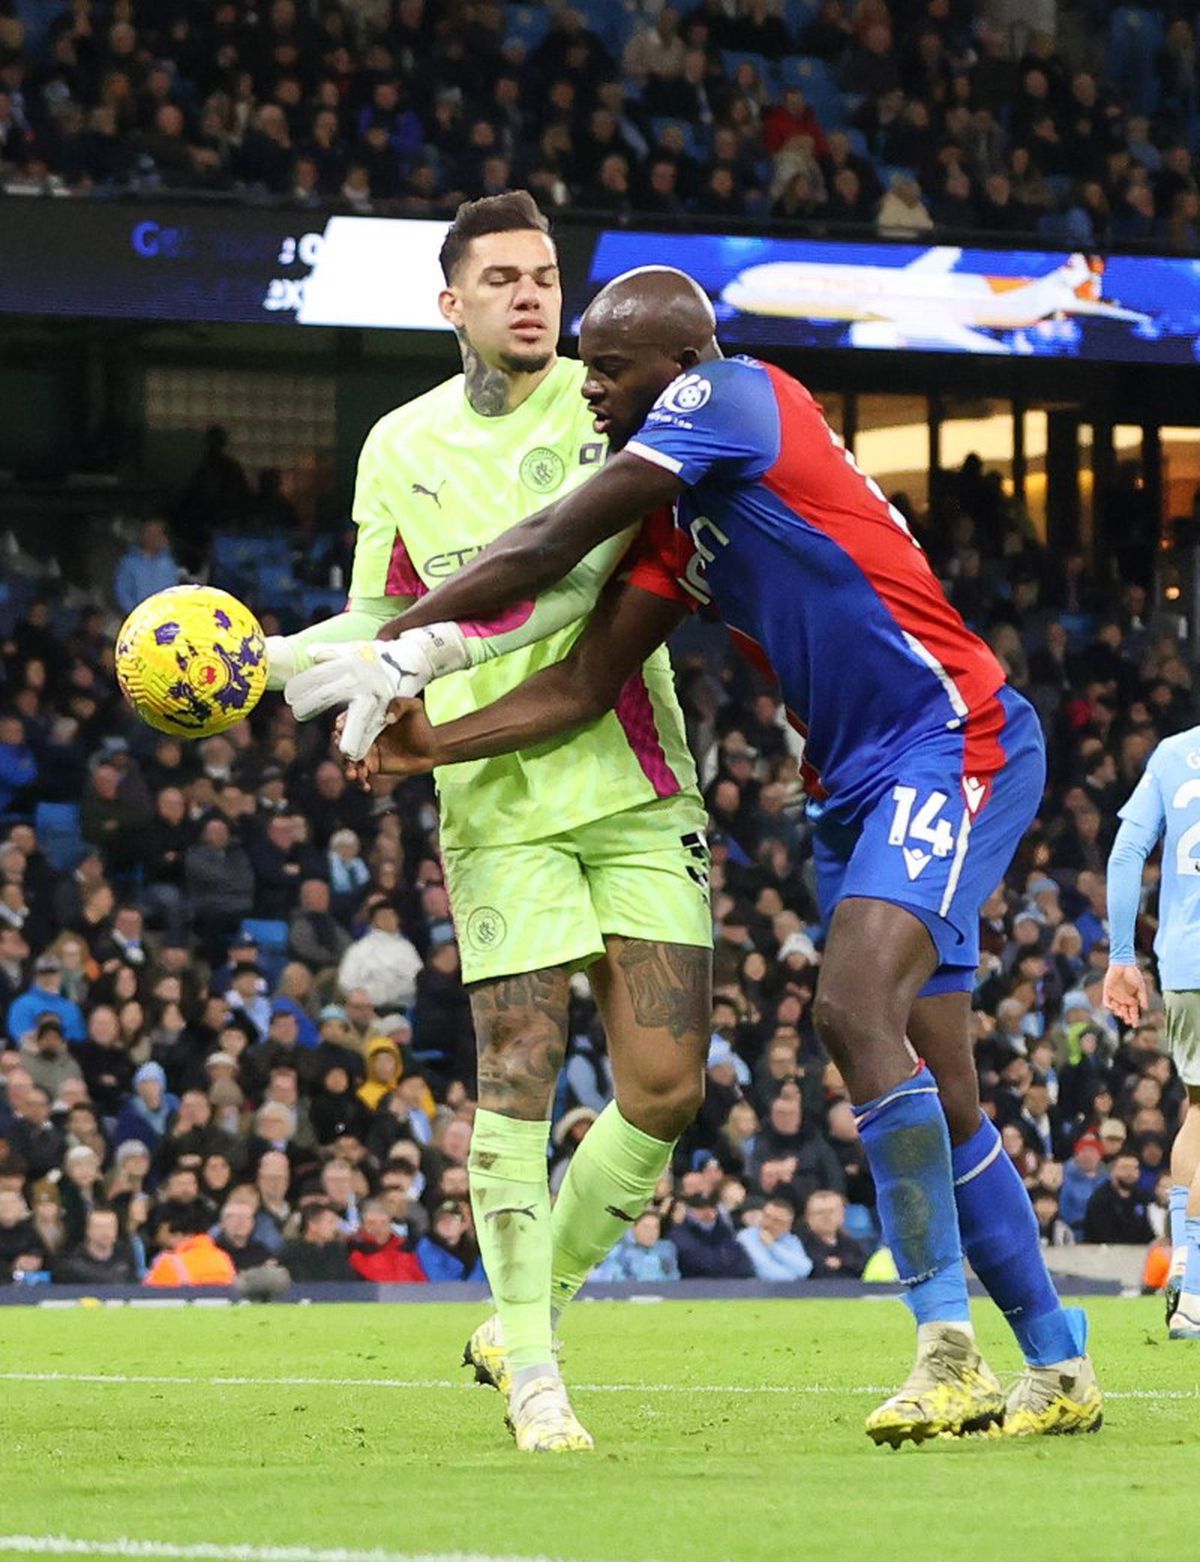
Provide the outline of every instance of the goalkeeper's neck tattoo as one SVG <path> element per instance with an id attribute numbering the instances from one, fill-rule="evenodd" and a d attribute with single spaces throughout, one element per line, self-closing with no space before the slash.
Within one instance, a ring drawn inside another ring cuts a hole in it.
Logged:
<path id="1" fill-rule="evenodd" d="M 512 389 L 512 377 L 503 370 L 489 367 L 470 343 L 464 334 L 460 332 L 458 338 L 463 360 L 466 396 L 473 410 L 483 417 L 496 417 L 504 415 L 509 409 L 509 402 Z"/>

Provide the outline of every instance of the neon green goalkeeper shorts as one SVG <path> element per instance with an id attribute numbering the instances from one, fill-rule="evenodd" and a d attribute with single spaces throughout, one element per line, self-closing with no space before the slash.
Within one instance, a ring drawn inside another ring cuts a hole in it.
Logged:
<path id="1" fill-rule="evenodd" d="M 559 966 L 586 967 L 603 954 L 605 936 L 612 935 L 711 948 L 712 933 L 703 809 L 696 797 L 682 794 L 643 805 L 538 841 L 490 847 L 443 848 L 443 862 L 460 948 L 464 982 L 472 983 Z"/>

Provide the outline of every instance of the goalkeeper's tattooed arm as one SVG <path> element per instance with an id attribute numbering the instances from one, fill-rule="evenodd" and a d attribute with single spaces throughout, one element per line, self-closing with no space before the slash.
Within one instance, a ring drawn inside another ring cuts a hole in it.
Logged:
<path id="1" fill-rule="evenodd" d="M 351 767 L 351 773 L 366 782 L 373 774 L 414 774 L 446 764 L 489 757 L 528 747 L 597 719 L 615 705 L 626 682 L 687 615 L 687 608 L 634 585 L 613 582 L 602 595 L 582 634 L 564 659 L 544 669 L 490 705 L 441 726 L 431 726 L 419 701 L 400 701 L 393 708 L 394 719 L 360 765 Z"/>
<path id="2" fill-rule="evenodd" d="M 411 628 L 446 622 L 487 620 L 551 587 L 597 546 L 642 519 L 649 512 L 676 499 L 684 486 L 676 475 L 649 461 L 623 451 L 614 457 L 595 476 L 562 499 L 509 529 L 452 577 L 388 625 L 381 635 L 390 639 Z"/>

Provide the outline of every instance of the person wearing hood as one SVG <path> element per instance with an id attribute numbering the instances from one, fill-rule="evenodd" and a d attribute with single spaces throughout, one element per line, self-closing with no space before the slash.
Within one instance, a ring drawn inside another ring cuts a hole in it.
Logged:
<path id="1" fill-rule="evenodd" d="M 358 1278 L 379 1284 L 402 1283 L 427 1283 L 428 1278 L 416 1254 L 407 1250 L 392 1230 L 389 1212 L 382 1200 L 371 1199 L 362 1206 L 360 1227 L 350 1240 L 348 1250 L 349 1264 Z"/>
<path id="2" fill-rule="evenodd" d="M 342 1063 L 333 1060 L 324 1071 L 313 1094 L 310 1107 L 310 1119 L 318 1144 L 324 1147 L 330 1145 L 340 1136 L 349 1133 L 361 1138 L 368 1129 L 367 1114 L 354 1089 L 349 1071 Z"/>
<path id="3" fill-rule="evenodd" d="M 377 1111 L 383 1099 L 397 1087 L 404 1071 L 399 1045 L 387 1037 L 377 1037 L 368 1043 L 365 1054 L 366 1078 L 357 1091 L 357 1099 L 371 1112 Z"/>
<path id="4" fill-rule="evenodd" d="M 140 1140 L 153 1153 L 166 1132 L 179 1106 L 178 1098 L 166 1090 L 166 1073 L 159 1063 L 152 1061 L 142 1065 L 133 1075 L 133 1092 L 118 1114 L 113 1139 L 118 1143 L 127 1140 Z"/>

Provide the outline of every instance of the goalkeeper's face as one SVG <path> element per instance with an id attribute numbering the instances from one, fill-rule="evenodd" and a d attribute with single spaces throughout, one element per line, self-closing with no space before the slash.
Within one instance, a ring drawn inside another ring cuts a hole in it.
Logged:
<path id="1" fill-rule="evenodd" d="M 534 229 L 483 235 L 472 240 L 449 285 L 442 291 L 439 301 L 441 312 L 488 367 L 510 374 L 537 373 L 553 362 L 561 327 L 562 293 L 556 252 L 550 237 Z"/>

